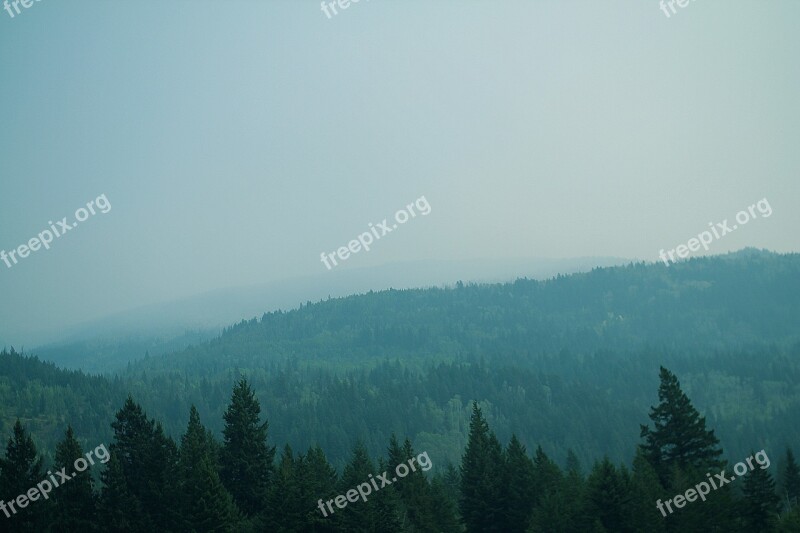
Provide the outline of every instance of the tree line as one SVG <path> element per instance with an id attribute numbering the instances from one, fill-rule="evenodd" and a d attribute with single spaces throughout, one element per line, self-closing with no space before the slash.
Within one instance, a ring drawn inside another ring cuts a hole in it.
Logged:
<path id="1" fill-rule="evenodd" d="M 578 457 L 570 451 L 562 468 L 538 446 L 532 455 L 514 434 L 504 447 L 490 427 L 477 401 L 472 404 L 468 440 L 459 464 L 436 464 L 428 477 L 419 469 L 374 493 L 367 501 L 358 501 L 332 514 L 321 514 L 318 505 L 415 456 L 412 442 L 391 436 L 384 455 L 374 460 L 361 441 L 354 443 L 350 459 L 339 474 L 318 445 L 298 454 L 287 444 L 278 455 L 269 438 L 269 423 L 262 419 L 260 402 L 246 379 L 236 382 L 225 412 L 221 443 L 203 424 L 192 405 L 186 429 L 177 443 L 129 396 L 115 416 L 108 460 L 98 478 L 87 469 L 52 490 L 47 499 L 39 499 L 0 517 L 4 532 L 172 531 L 177 532 L 236 532 L 259 531 L 292 532 L 537 532 L 800 531 L 800 470 L 791 449 L 786 450 L 778 476 L 769 469 L 753 468 L 739 484 L 725 485 L 698 501 L 664 517 L 655 507 L 658 500 L 667 500 L 706 479 L 705 474 L 729 468 L 718 439 L 684 393 L 676 376 L 664 367 L 660 371 L 659 404 L 650 411 L 651 426 L 643 426 L 631 467 L 615 464 L 606 457 L 584 474 Z M 17 420 L 0 464 L 0 494 L 4 502 L 14 501 L 57 470 L 72 471 L 74 461 L 85 454 L 70 425 L 56 447 L 53 461 L 45 473 L 44 461 L 27 429 Z"/>

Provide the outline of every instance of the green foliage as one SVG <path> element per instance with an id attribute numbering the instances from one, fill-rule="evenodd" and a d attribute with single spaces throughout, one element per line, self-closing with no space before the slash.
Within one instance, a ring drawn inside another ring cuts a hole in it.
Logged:
<path id="1" fill-rule="evenodd" d="M 641 436 L 646 442 L 641 446 L 645 456 L 657 471 L 663 484 L 669 485 L 669 472 L 674 468 L 714 469 L 723 465 L 720 459 L 722 452 L 713 430 L 707 430 L 705 417 L 701 417 L 681 388 L 677 376 L 662 366 L 660 372 L 659 405 L 651 409 L 650 418 L 655 426 L 653 430 L 646 426 L 641 427 Z"/>
<path id="2" fill-rule="evenodd" d="M 30 488 L 35 486 L 44 476 L 42 458 L 38 455 L 36 447 L 31 436 L 23 426 L 19 420 L 14 423 L 13 436 L 9 438 L 6 448 L 5 456 L 0 463 L 0 496 L 8 505 L 10 511 L 3 508 L 3 513 L 10 516 L 9 532 L 37 531 L 42 526 L 42 518 L 34 506 L 34 501 L 21 505 L 17 502 L 15 508 L 14 499 L 21 495 L 25 495 Z"/>
<path id="3" fill-rule="evenodd" d="M 247 381 L 243 379 L 238 382 L 233 391 L 230 404 L 225 414 L 224 444 L 221 455 L 221 476 L 225 486 L 233 496 L 235 502 L 246 516 L 251 517 L 264 510 L 273 474 L 275 447 L 270 447 L 267 442 L 268 430 L 268 422 L 260 423 L 261 408 L 259 402 Z"/>
<path id="4" fill-rule="evenodd" d="M 745 526 L 752 531 L 769 531 L 775 528 L 778 520 L 779 498 L 776 492 L 775 482 L 768 470 L 759 467 L 753 469 L 744 476 L 743 494 L 744 498 L 742 513 Z"/>
<path id="5" fill-rule="evenodd" d="M 474 401 L 470 425 L 469 439 L 461 463 L 461 489 L 460 512 L 468 533 L 475 532 L 501 531 L 504 519 L 500 506 L 503 484 L 503 456 L 501 447 L 496 437 L 489 427 L 478 404 Z"/>
<path id="6" fill-rule="evenodd" d="M 53 507 L 53 522 L 58 525 L 57 531 L 93 531 L 97 523 L 97 504 L 94 492 L 94 483 L 89 469 L 75 473 L 70 480 L 52 492 L 51 500 Z M 63 468 L 67 472 L 75 472 L 74 467 L 75 460 L 83 457 L 85 461 L 84 453 L 74 434 L 72 427 L 68 425 L 64 439 L 56 446 L 55 461 L 52 469 L 57 471 Z M 37 512 L 42 513 L 43 509 L 39 508 Z"/>

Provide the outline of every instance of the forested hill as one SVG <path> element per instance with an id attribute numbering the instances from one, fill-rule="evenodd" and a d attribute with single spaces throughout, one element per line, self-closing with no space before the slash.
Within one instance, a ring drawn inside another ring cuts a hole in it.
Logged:
<path id="1" fill-rule="evenodd" d="M 537 281 L 523 279 L 503 284 L 376 292 L 304 305 L 295 311 L 273 313 L 229 327 L 221 337 L 177 353 L 144 359 L 113 380 L 65 372 L 13 353 L 5 354 L 0 369 L 0 418 L 4 440 L 18 416 L 48 450 L 52 448 L 68 420 L 88 446 L 109 439 L 112 416 L 128 392 L 176 438 L 185 428 L 190 405 L 194 404 L 212 431 L 220 432 L 223 410 L 238 377 L 247 375 L 262 403 L 272 442 L 303 450 L 318 442 L 334 465 L 342 467 L 357 438 L 378 456 L 393 432 L 408 437 L 441 460 L 457 462 L 465 444 L 471 400 L 478 400 L 502 441 L 515 433 L 531 447 L 539 443 L 550 456 L 562 461 L 570 447 L 586 463 L 607 454 L 614 460 L 629 460 L 650 406 L 654 404 L 659 365 L 667 366 L 680 377 L 686 391 L 720 437 L 726 453 L 740 457 L 752 448 L 782 447 L 800 442 L 800 268 L 800 256 L 748 251 L 671 265 L 636 264 Z"/>
<path id="2" fill-rule="evenodd" d="M 178 354 L 143 363 L 140 368 L 172 370 L 176 368 L 204 376 L 236 366 L 244 368 L 259 367 L 288 358 L 335 363 L 345 369 L 369 361 L 397 358 L 407 363 L 480 358 L 522 363 L 532 356 L 556 354 L 565 351 L 589 354 L 603 350 L 624 351 L 656 349 L 701 356 L 718 350 L 769 345 L 789 346 L 800 339 L 800 254 L 783 255 L 745 250 L 735 254 L 692 260 L 667 267 L 659 263 L 607 268 L 542 281 L 519 279 L 511 283 L 410 290 L 391 290 L 323 301 L 288 312 L 273 312 L 229 328 L 219 339 Z"/>

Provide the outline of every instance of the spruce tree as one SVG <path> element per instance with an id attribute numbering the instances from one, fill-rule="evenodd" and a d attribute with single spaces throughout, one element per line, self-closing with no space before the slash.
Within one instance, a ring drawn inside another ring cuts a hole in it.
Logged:
<path id="1" fill-rule="evenodd" d="M 397 511 L 396 506 L 388 506 L 395 508 L 383 509 L 378 508 L 379 495 L 383 492 L 393 492 L 393 486 L 380 487 L 379 492 L 371 494 L 367 503 L 359 500 L 354 503 L 347 501 L 345 509 L 340 509 L 334 503 L 333 507 L 335 514 L 339 516 L 340 523 L 343 531 L 365 532 L 372 531 L 376 523 L 381 519 L 391 518 L 392 514 L 396 515 Z M 354 446 L 351 459 L 345 467 L 338 488 L 338 494 L 345 495 L 348 490 L 356 488 L 361 482 L 368 482 L 370 477 L 376 474 L 375 468 L 363 443 L 359 441 Z M 388 475 L 390 480 L 392 475 L 391 471 Z M 383 512 L 387 516 L 380 516 Z M 383 483 L 378 481 L 379 486 Z M 393 497 L 397 497 L 395 492 Z"/>
<path id="2" fill-rule="evenodd" d="M 268 421 L 260 422 L 261 407 L 258 400 L 246 380 L 242 379 L 234 387 L 230 403 L 224 415 L 225 426 L 223 430 L 224 444 L 221 453 L 221 479 L 239 508 L 246 516 L 251 517 L 264 512 L 274 467 L 275 448 L 268 446 Z"/>
<path id="3" fill-rule="evenodd" d="M 94 484 L 90 469 L 80 472 L 74 471 L 74 464 L 76 459 L 85 457 L 82 449 L 75 437 L 71 426 L 68 426 L 63 440 L 57 444 L 55 456 L 54 470 L 65 468 L 67 472 L 76 472 L 70 480 L 52 493 L 51 498 L 53 503 L 52 522 L 55 526 L 53 531 L 93 531 L 96 518 L 96 500 L 93 489 Z"/>
<path id="4" fill-rule="evenodd" d="M 774 480 L 767 469 L 756 468 L 745 475 L 742 491 L 744 498 L 742 505 L 742 516 L 748 531 L 772 531 L 777 524 L 779 503 L 779 498 L 776 493 Z"/>
<path id="5" fill-rule="evenodd" d="M 303 482 L 304 493 L 307 499 L 305 523 L 308 527 L 308 531 L 317 532 L 331 532 L 337 530 L 338 520 L 338 515 L 331 516 L 326 507 L 328 516 L 324 516 L 318 506 L 320 499 L 324 504 L 338 494 L 336 490 L 338 479 L 337 472 L 328 462 L 322 449 L 318 445 L 309 449 L 306 455 L 305 468 L 307 472 Z"/>
<path id="6" fill-rule="evenodd" d="M 428 531 L 434 529 L 434 522 L 435 510 L 431 504 L 430 488 L 426 478 L 420 467 L 415 462 L 412 470 L 409 465 L 409 459 L 416 458 L 411 441 L 407 438 L 401 448 L 394 434 L 392 433 L 388 449 L 388 469 L 394 472 L 398 464 L 404 464 L 410 468 L 408 474 L 394 486 L 402 503 L 399 510 L 403 523 L 408 523 L 410 528 L 416 531 Z"/>
<path id="7" fill-rule="evenodd" d="M 219 477 L 215 446 L 206 428 L 202 425 L 196 408 L 192 404 L 187 429 L 181 440 L 179 463 L 179 496 L 181 504 L 181 517 L 182 527 L 189 531 L 208 531 L 231 532 L 236 531 L 239 523 L 239 513 L 231 496 L 222 484 Z"/>
<path id="8" fill-rule="evenodd" d="M 457 514 L 457 500 L 451 497 L 444 477 L 438 474 L 433 477 L 430 487 L 431 506 L 435 510 L 434 519 L 434 531 L 441 533 L 461 533 L 461 526 Z"/>
<path id="9" fill-rule="evenodd" d="M 102 487 L 98 507 L 99 522 L 109 531 L 124 531 L 134 533 L 148 533 L 153 531 L 149 518 L 144 514 L 141 502 L 130 490 L 124 475 L 123 468 L 116 451 L 112 449 L 110 460 L 106 463 L 106 468 L 101 474 Z"/>
<path id="10" fill-rule="evenodd" d="M 27 500 L 27 492 L 45 477 L 42 467 L 42 458 L 38 456 L 37 450 L 32 438 L 18 418 L 14 426 L 12 435 L 9 439 L 6 448 L 5 458 L 0 461 L 0 487 L 2 500 L 6 503 L 0 521 L 9 533 L 20 531 L 37 531 L 41 529 L 49 507 L 48 502 L 41 497 L 36 501 Z M 25 496 L 27 502 L 23 508 L 14 500 L 21 495 Z M 55 486 L 53 490 L 59 490 Z"/>
<path id="11" fill-rule="evenodd" d="M 302 455 L 295 458 L 291 447 L 287 444 L 284 449 L 274 474 L 268 499 L 268 507 L 280 512 L 270 513 L 267 524 L 269 531 L 294 532 L 301 532 L 306 530 L 304 524 L 309 503 L 307 497 L 302 491 L 303 478 L 306 474 L 304 466 L 305 459 Z"/>
<path id="12" fill-rule="evenodd" d="M 128 506 L 121 511 L 127 515 L 116 519 L 130 523 L 134 529 L 147 530 L 157 526 L 164 530 L 171 531 L 179 529 L 180 521 L 177 508 L 171 501 L 178 488 L 177 447 L 172 439 L 166 436 L 160 423 L 148 419 L 142 408 L 129 396 L 121 410 L 117 414 L 112 425 L 115 435 L 109 451 L 118 463 L 113 472 L 109 469 L 109 483 L 104 493 L 105 501 L 102 505 L 106 515 L 115 513 L 108 505 L 113 501 L 131 499 L 138 504 L 139 512 Z"/>
<path id="13" fill-rule="evenodd" d="M 534 465 L 527 453 L 525 446 L 521 444 L 516 435 L 512 435 L 504 455 L 505 460 L 504 467 L 503 498 L 505 511 L 504 524 L 505 531 L 522 533 L 526 531 L 529 524 L 533 509 L 535 492 Z"/>
<path id="14" fill-rule="evenodd" d="M 788 510 L 796 507 L 800 507 L 800 468 L 796 462 L 791 448 L 787 448 L 786 457 L 783 473 L 782 486 L 783 506 Z"/>
<path id="15" fill-rule="evenodd" d="M 477 402 L 473 402 L 468 443 L 462 458 L 461 469 L 461 488 L 460 511 L 467 533 L 480 532 L 502 531 L 503 523 L 501 494 L 503 478 L 503 457 L 500 445 L 485 419 Z"/>
<path id="16" fill-rule="evenodd" d="M 663 513 L 659 511 L 656 505 L 656 501 L 662 501 L 672 498 L 660 483 L 658 476 L 650 463 L 644 456 L 641 450 L 637 450 L 633 463 L 633 473 L 631 481 L 631 501 L 625 510 L 628 516 L 628 523 L 634 531 L 646 531 L 652 533 L 660 533 L 666 531 L 667 523 L 665 514 L 667 510 Z"/>
<path id="17" fill-rule="evenodd" d="M 641 446 L 645 456 L 656 470 L 662 483 L 667 487 L 669 480 L 669 472 L 672 467 L 706 469 L 722 467 L 723 463 L 720 459 L 722 451 L 719 447 L 719 441 L 712 430 L 707 430 L 705 417 L 701 417 L 681 388 L 677 377 L 666 368 L 660 367 L 659 406 L 651 407 L 650 418 L 655 426 L 652 430 L 647 426 L 641 425 L 641 437 L 645 441 Z"/>
<path id="18" fill-rule="evenodd" d="M 608 531 L 621 532 L 632 531 L 628 526 L 625 514 L 625 508 L 629 505 L 630 499 L 629 488 L 625 480 L 625 476 L 605 457 L 602 462 L 596 463 L 586 482 L 585 507 L 587 515 L 600 523 Z"/>

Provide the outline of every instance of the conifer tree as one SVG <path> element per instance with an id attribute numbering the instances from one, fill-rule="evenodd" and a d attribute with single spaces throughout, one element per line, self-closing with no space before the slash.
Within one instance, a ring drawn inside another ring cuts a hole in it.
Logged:
<path id="1" fill-rule="evenodd" d="M 93 531 L 96 515 L 96 500 L 93 489 L 94 484 L 91 472 L 88 468 L 81 473 L 74 470 L 75 459 L 81 458 L 85 460 L 84 453 L 79 443 L 75 438 L 72 427 L 68 426 L 63 440 L 57 444 L 55 456 L 54 470 L 65 468 L 67 472 L 75 472 L 72 478 L 52 493 L 51 498 L 53 505 L 51 520 L 55 525 L 55 530 L 64 531 Z"/>
<path id="2" fill-rule="evenodd" d="M 436 474 L 431 481 L 430 492 L 431 506 L 435 510 L 434 517 L 434 531 L 441 533 L 461 533 L 461 526 L 457 514 L 457 500 L 452 498 L 449 494 L 449 490 L 443 476 Z"/>
<path id="3" fill-rule="evenodd" d="M 627 523 L 624 511 L 630 500 L 629 489 L 625 481 L 625 476 L 605 457 L 602 462 L 596 463 L 587 480 L 585 498 L 587 515 L 600 522 L 605 530 L 623 533 L 630 530 Z"/>
<path id="4" fill-rule="evenodd" d="M 380 488 L 379 492 L 372 494 L 367 502 L 359 500 L 354 503 L 347 503 L 343 510 L 334 505 L 335 514 L 339 516 L 341 526 L 343 531 L 372 531 L 374 526 L 381 518 L 385 519 L 397 513 L 397 509 L 379 509 L 377 504 L 379 493 L 393 491 L 391 486 Z M 376 474 L 374 466 L 363 443 L 360 441 L 354 446 L 351 459 L 345 467 L 337 490 L 340 495 L 345 495 L 347 491 L 355 488 L 361 483 L 367 481 Z M 381 512 L 388 513 L 387 516 L 379 516 Z M 393 477 L 390 472 L 389 478 Z"/>
<path id="5" fill-rule="evenodd" d="M 223 430 L 224 444 L 221 453 L 221 479 L 239 508 L 246 516 L 251 517 L 264 512 L 274 468 L 275 447 L 268 446 L 268 421 L 260 422 L 261 407 L 246 379 L 241 379 L 234 388 L 230 403 L 224 415 L 225 426 Z"/>
<path id="6" fill-rule="evenodd" d="M 408 523 L 410 528 L 416 531 L 425 531 L 433 528 L 435 511 L 431 504 L 430 488 L 426 478 L 420 467 L 415 462 L 414 469 L 409 468 L 408 474 L 394 486 L 400 498 L 401 504 L 399 510 L 403 523 Z M 410 440 L 406 439 L 402 447 L 398 443 L 396 436 L 392 433 L 388 450 L 388 469 L 394 472 L 398 464 L 409 466 L 409 460 L 416 457 Z"/>
<path id="7" fill-rule="evenodd" d="M 479 532 L 502 531 L 502 508 L 501 495 L 503 476 L 503 463 L 502 449 L 493 432 L 491 432 L 477 402 L 473 402 L 473 409 L 471 417 L 469 437 L 466 449 L 462 457 L 461 470 L 461 489 L 460 510 L 467 533 Z"/>
<path id="8" fill-rule="evenodd" d="M 37 501 L 27 501 L 24 508 L 14 501 L 19 495 L 26 495 L 28 490 L 33 487 L 45 477 L 42 467 L 42 458 L 38 456 L 36 447 L 31 436 L 17 418 L 14 426 L 12 435 L 9 439 L 6 448 L 5 458 L 0 461 L 0 496 L 4 502 L 8 502 L 2 512 L 0 519 L 9 532 L 24 531 L 36 531 L 41 528 L 49 504 L 41 498 Z"/>
<path id="9" fill-rule="evenodd" d="M 677 377 L 665 368 L 660 368 L 659 406 L 651 407 L 650 418 L 655 426 L 652 430 L 647 426 L 641 425 L 641 437 L 645 441 L 641 446 L 645 456 L 656 470 L 662 483 L 667 486 L 669 482 L 669 472 L 672 467 L 705 469 L 720 467 L 724 464 L 720 459 L 722 451 L 719 447 L 719 441 L 712 430 L 707 430 L 705 417 L 701 417 L 681 388 Z"/>
<path id="10" fill-rule="evenodd" d="M 535 490 L 534 465 L 527 453 L 525 446 L 521 444 L 516 435 L 512 435 L 504 455 L 505 460 L 504 467 L 503 498 L 505 511 L 504 524 L 505 531 L 522 533 L 527 530 L 533 510 Z"/>
<path id="11" fill-rule="evenodd" d="M 656 502 L 666 500 L 671 497 L 660 483 L 658 476 L 639 448 L 633 461 L 633 472 L 631 482 L 631 500 L 626 509 L 629 523 L 633 531 L 646 531 L 650 533 L 660 533 L 666 531 L 666 517 L 657 509 Z"/>
<path id="12" fill-rule="evenodd" d="M 110 450 L 112 457 L 116 456 L 119 472 L 109 472 L 109 476 L 120 475 L 120 479 L 110 478 L 104 494 L 106 500 L 103 504 L 104 514 L 115 513 L 109 507 L 110 501 L 132 499 L 139 503 L 140 512 L 137 516 L 131 508 L 124 508 L 123 512 L 129 515 L 119 519 L 130 523 L 134 528 L 151 529 L 157 524 L 161 529 L 174 530 L 180 528 L 178 510 L 170 501 L 177 490 L 177 468 L 178 450 L 173 440 L 165 435 L 161 424 L 147 418 L 141 407 L 129 395 L 122 409 L 118 412 L 112 425 L 115 435 Z M 111 490 L 122 490 L 123 494 L 114 494 Z"/>
<path id="13" fill-rule="evenodd" d="M 307 500 L 305 523 L 308 527 L 308 531 L 319 532 L 331 532 L 336 530 L 339 519 L 337 515 L 331 516 L 326 508 L 328 516 L 324 516 L 318 506 L 319 499 L 323 501 L 323 505 L 337 495 L 336 489 L 338 480 L 337 471 L 328 463 L 322 448 L 318 445 L 309 449 L 306 455 L 305 467 L 307 471 L 306 480 L 303 485 Z"/>
<path id="14" fill-rule="evenodd" d="M 748 531 L 772 531 L 777 524 L 779 503 L 779 498 L 776 493 L 774 480 L 767 469 L 756 468 L 745 475 L 742 491 L 744 498 L 742 505 L 742 515 Z"/>
<path id="15" fill-rule="evenodd" d="M 124 531 L 134 533 L 149 533 L 153 531 L 153 527 L 143 510 L 141 502 L 129 489 L 126 481 L 121 462 L 118 458 L 116 450 L 112 449 L 110 459 L 106 465 L 106 469 L 101 474 L 102 487 L 98 507 L 98 513 L 100 524 L 111 531 Z"/>
<path id="16" fill-rule="evenodd" d="M 783 505 L 788 510 L 796 507 L 800 507 L 800 468 L 795 459 L 791 448 L 787 448 L 784 468 L 783 472 L 782 485 Z"/>
<path id="17" fill-rule="evenodd" d="M 182 527 L 189 531 L 208 531 L 231 532 L 236 531 L 240 521 L 239 512 L 235 505 L 231 496 L 221 483 L 218 472 L 218 465 L 213 442 L 209 433 L 201 423 L 197 409 L 192 404 L 187 429 L 181 440 L 179 463 L 179 492 L 181 508 Z"/>

